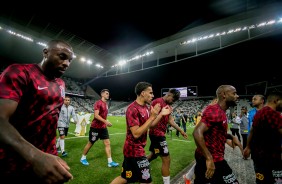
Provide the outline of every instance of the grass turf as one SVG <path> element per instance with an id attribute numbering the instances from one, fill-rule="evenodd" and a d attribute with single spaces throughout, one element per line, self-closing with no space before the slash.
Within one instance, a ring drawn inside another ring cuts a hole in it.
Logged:
<path id="1" fill-rule="evenodd" d="M 65 148 L 68 153 L 67 157 L 61 157 L 67 162 L 71 169 L 70 171 L 73 175 L 74 179 L 68 183 L 73 184 L 96 184 L 109 183 L 116 177 L 120 175 L 123 161 L 123 148 L 126 128 L 125 117 L 109 116 L 108 119 L 114 126 L 108 128 L 110 136 L 112 157 L 114 161 L 119 163 L 121 166 L 114 168 L 108 168 L 106 155 L 105 153 L 103 141 L 100 140 L 96 142 L 90 150 L 87 156 L 87 159 L 90 165 L 89 166 L 85 166 L 80 163 L 80 159 L 84 148 L 88 140 L 88 132 L 90 125 L 87 125 L 87 131 L 85 137 L 76 137 L 74 134 L 75 124 L 70 125 L 68 136 L 66 137 L 65 144 Z M 171 165 L 170 169 L 171 175 L 171 179 L 181 171 L 194 160 L 194 156 L 195 144 L 192 135 L 193 128 L 187 126 L 188 140 L 182 137 L 178 138 L 175 134 L 175 130 L 172 131 L 172 136 L 167 133 L 167 139 L 171 160 Z M 161 168 L 161 160 L 159 157 L 150 163 L 151 173 L 153 179 L 153 183 L 162 183 Z M 146 154 L 149 154 L 148 148 L 149 150 L 150 141 L 148 136 L 146 148 Z"/>

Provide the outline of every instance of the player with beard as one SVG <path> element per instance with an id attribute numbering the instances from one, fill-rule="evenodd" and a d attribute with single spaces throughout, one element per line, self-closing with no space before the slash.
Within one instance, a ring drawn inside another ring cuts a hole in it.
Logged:
<path id="1" fill-rule="evenodd" d="M 203 184 L 208 183 L 213 184 L 238 183 L 237 177 L 233 174 L 232 170 L 224 158 L 225 144 L 227 141 L 227 139 L 231 139 L 235 145 L 241 145 L 237 137 L 227 134 L 228 126 L 228 120 L 226 115 L 226 111 L 229 107 L 236 106 L 236 103 L 239 97 L 236 90 L 234 86 L 228 85 L 220 85 L 216 91 L 218 102 L 212 105 L 208 105 L 203 112 L 201 120 L 195 128 L 193 132 L 193 136 L 195 140 L 197 147 L 195 153 L 196 164 L 195 169 L 195 177 L 194 184 Z"/>
<path id="2" fill-rule="evenodd" d="M 0 176 L 1 180 L 11 183 L 61 183 L 71 180 L 72 176 L 68 169 L 70 169 L 66 162 L 57 156 L 56 141 L 56 136 L 57 124 L 59 113 L 65 97 L 65 84 L 61 77 L 70 65 L 74 55 L 72 47 L 67 43 L 61 40 L 51 40 L 43 50 L 43 58 L 40 64 L 12 64 L 4 70 L 0 77 L 0 158 Z"/>

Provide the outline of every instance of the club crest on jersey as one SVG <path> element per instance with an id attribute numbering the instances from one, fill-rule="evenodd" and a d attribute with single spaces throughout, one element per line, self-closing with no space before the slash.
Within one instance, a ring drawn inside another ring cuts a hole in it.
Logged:
<path id="1" fill-rule="evenodd" d="M 65 90 L 63 86 L 59 86 L 60 88 L 61 95 L 64 99 L 65 97 Z"/>

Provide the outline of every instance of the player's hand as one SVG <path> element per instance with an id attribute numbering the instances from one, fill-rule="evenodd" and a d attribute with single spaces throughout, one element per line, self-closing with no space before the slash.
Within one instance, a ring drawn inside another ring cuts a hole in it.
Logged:
<path id="1" fill-rule="evenodd" d="M 111 124 L 108 120 L 106 124 L 109 128 L 110 127 L 112 126 L 112 122 Z"/>
<path id="2" fill-rule="evenodd" d="M 56 156 L 40 151 L 38 151 L 31 161 L 32 166 L 35 173 L 41 178 L 42 178 L 45 183 L 62 183 L 67 182 L 73 179 L 73 175 L 69 172 L 70 168 L 65 161 L 60 158 L 61 157 Z"/>
<path id="3" fill-rule="evenodd" d="M 181 135 L 186 139 L 188 139 L 188 135 L 183 131 L 182 130 Z"/>
<path id="4" fill-rule="evenodd" d="M 226 141 L 227 145 L 228 145 L 234 149 L 235 147 L 235 146 L 232 140 L 228 139 Z"/>
<path id="5" fill-rule="evenodd" d="M 151 115 L 157 116 L 159 113 L 161 109 L 160 103 L 158 103 L 154 106 L 155 107 L 151 106 Z"/>
<path id="6" fill-rule="evenodd" d="M 206 162 L 207 172 L 206 170 L 205 176 L 208 180 L 209 179 L 213 177 L 215 171 L 215 167 L 214 163 L 212 159 L 207 159 Z"/>
<path id="7" fill-rule="evenodd" d="M 166 106 L 162 108 L 161 113 L 161 115 L 167 115 L 171 114 L 172 110 L 172 108 L 168 105 L 166 105 Z"/>
<path id="8" fill-rule="evenodd" d="M 251 151 L 249 147 L 247 146 L 243 151 L 243 157 L 244 159 L 248 159 L 250 155 Z"/>

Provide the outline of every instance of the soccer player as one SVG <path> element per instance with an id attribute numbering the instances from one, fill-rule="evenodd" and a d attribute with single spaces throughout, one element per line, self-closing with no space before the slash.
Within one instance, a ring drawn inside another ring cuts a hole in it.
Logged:
<path id="1" fill-rule="evenodd" d="M 135 87 L 135 93 L 137 97 L 135 101 L 129 105 L 126 111 L 126 118 L 127 130 L 125 143 L 123 149 L 124 158 L 121 175 L 115 178 L 110 184 L 119 184 L 139 182 L 142 183 L 152 183 L 152 178 L 150 172 L 150 164 L 145 154 L 144 146 L 146 146 L 148 129 L 156 124 L 160 121 L 162 117 L 171 113 L 172 109 L 168 105 L 162 108 L 158 102 L 155 106 L 151 106 L 151 111 L 147 105 L 151 103 L 154 96 L 152 86 L 149 82 L 139 82 Z"/>
<path id="2" fill-rule="evenodd" d="M 212 105 L 209 105 L 204 109 L 201 120 L 194 129 L 193 134 L 197 148 L 195 152 L 196 165 L 195 168 L 195 179 L 194 184 L 213 183 L 211 184 L 226 183 L 230 183 L 231 180 L 234 183 L 238 182 L 237 177 L 233 174 L 232 170 L 224 158 L 225 145 L 227 138 L 232 140 L 235 145 L 241 145 L 237 137 L 227 134 L 228 122 L 226 114 L 226 110 L 230 107 L 236 105 L 236 102 L 239 96 L 237 94 L 236 90 L 233 86 L 229 85 L 220 85 L 216 91 L 218 102 Z"/>
<path id="3" fill-rule="evenodd" d="M 282 110 L 282 92 L 271 92 L 267 97 L 267 101 L 264 107 L 257 112 L 254 117 L 252 127 L 249 135 L 247 141 L 247 145 L 244 151 L 244 157 L 247 158 L 252 154 L 253 164 L 254 162 L 254 168 L 256 175 L 256 184 L 273 184 L 282 182 L 282 172 L 281 149 L 282 125 L 282 118 L 281 114 Z"/>
<path id="4" fill-rule="evenodd" d="M 1 180 L 11 183 L 62 183 L 68 181 L 73 178 L 69 170 L 70 169 L 66 162 L 57 156 L 56 141 L 56 137 L 57 123 L 61 106 L 62 106 L 65 95 L 65 84 L 61 77 L 70 65 L 74 54 L 71 46 L 67 43 L 61 40 L 51 40 L 43 50 L 43 58 L 40 64 L 13 64 L 7 67 L 0 76 L 0 157 L 0 176 Z"/>
<path id="5" fill-rule="evenodd" d="M 58 126 L 59 138 L 58 137 L 56 146 L 58 150 L 59 146 L 61 150 L 60 150 L 63 157 L 67 156 L 67 152 L 65 150 L 65 136 L 67 136 L 71 117 L 72 117 L 77 125 L 78 121 L 78 120 L 74 107 L 70 105 L 71 100 L 69 96 L 66 96 L 64 100 L 64 104 L 62 105 L 60 113 L 58 122 Z"/>
<path id="6" fill-rule="evenodd" d="M 107 120 L 108 108 L 107 101 L 109 98 L 110 93 L 108 89 L 104 89 L 100 91 L 101 97 L 101 99 L 95 102 L 94 107 L 94 118 L 91 124 L 91 126 L 89 132 L 89 138 L 88 142 L 85 146 L 83 152 L 80 162 L 84 165 L 89 165 L 88 161 L 87 161 L 86 157 L 89 151 L 94 144 L 94 143 L 100 139 L 104 141 L 103 142 L 105 146 L 105 150 L 108 161 L 108 167 L 115 167 L 119 166 L 119 164 L 113 161 L 111 155 L 111 149 L 109 135 L 107 127 L 111 127 L 113 125 Z"/>
<path id="7" fill-rule="evenodd" d="M 168 127 L 167 124 L 169 124 L 173 127 L 178 131 L 179 131 L 184 138 L 188 137 L 186 133 L 174 122 L 174 118 L 170 113 L 169 115 L 163 116 L 159 123 L 154 127 L 151 127 L 149 131 L 149 135 L 151 142 L 150 149 L 149 147 L 150 153 L 147 157 L 149 161 L 150 162 L 160 156 L 162 160 L 162 166 L 161 171 L 163 179 L 164 184 L 169 184 L 170 182 L 170 156 L 166 139 L 165 135 L 167 127 Z M 180 92 L 177 89 L 171 88 L 165 96 L 153 100 L 152 105 L 153 107 L 156 103 L 161 105 L 161 107 L 171 106 L 174 102 L 178 100 L 180 96 Z"/>

